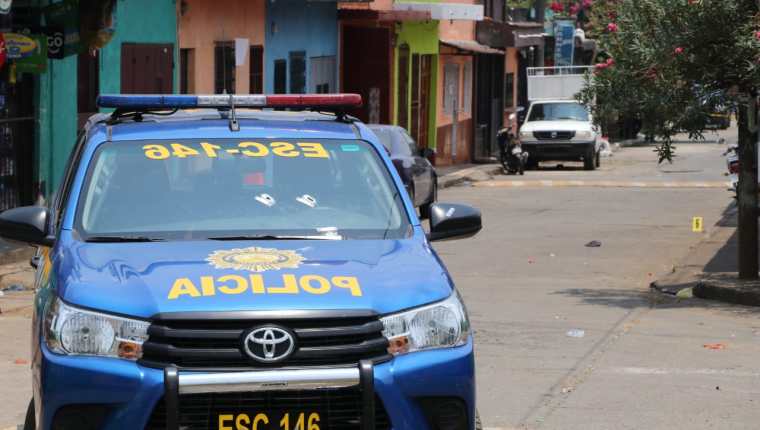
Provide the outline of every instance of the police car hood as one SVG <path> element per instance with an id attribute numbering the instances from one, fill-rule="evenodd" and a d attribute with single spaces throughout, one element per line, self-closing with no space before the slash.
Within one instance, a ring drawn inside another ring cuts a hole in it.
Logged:
<path id="1" fill-rule="evenodd" d="M 68 303 L 102 311 L 143 318 L 166 312 L 264 310 L 369 310 L 384 314 L 441 300 L 451 295 L 452 285 L 449 276 L 428 244 L 418 239 L 398 240 L 324 240 L 219 242 L 207 241 L 132 243 L 79 243 L 69 248 L 74 255 L 64 256 L 56 269 L 60 295 Z"/>

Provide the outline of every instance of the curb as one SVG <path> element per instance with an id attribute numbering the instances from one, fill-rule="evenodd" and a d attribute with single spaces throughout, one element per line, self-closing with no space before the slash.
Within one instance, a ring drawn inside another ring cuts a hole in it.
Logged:
<path id="1" fill-rule="evenodd" d="M 21 246 L 23 247 L 16 248 L 6 252 L 0 253 L 0 265 L 12 264 L 30 260 L 35 253 L 35 248 L 30 246 Z"/>
<path id="2" fill-rule="evenodd" d="M 699 281 L 693 289 L 693 293 L 695 297 L 740 305 L 760 307 L 760 286 L 756 281 L 753 287 L 738 285 L 726 286 L 714 284 L 709 281 Z"/>
<path id="3" fill-rule="evenodd" d="M 486 165 L 473 167 L 454 172 L 440 177 L 438 183 L 438 187 L 441 189 L 455 186 L 467 181 L 475 182 L 479 179 L 470 178 L 472 174 L 483 174 L 491 176 L 501 172 L 502 168 L 500 165 L 490 165 Z"/>

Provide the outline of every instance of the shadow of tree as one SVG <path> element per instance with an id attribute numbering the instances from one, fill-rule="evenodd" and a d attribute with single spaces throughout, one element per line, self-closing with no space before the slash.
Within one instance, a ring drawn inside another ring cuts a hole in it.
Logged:
<path id="1" fill-rule="evenodd" d="M 653 290 L 646 291 L 642 290 L 613 289 L 609 288 L 600 289 L 587 288 L 572 288 L 553 292 L 552 294 L 576 298 L 580 300 L 585 304 L 596 306 L 603 306 L 628 310 L 639 308 L 667 309 L 680 308 L 696 308 L 729 311 L 736 314 L 742 314 L 750 316 L 760 316 L 760 308 L 722 303 L 696 298 L 681 299 L 674 296 L 669 296 Z M 688 287 L 693 285 L 683 285 Z"/>

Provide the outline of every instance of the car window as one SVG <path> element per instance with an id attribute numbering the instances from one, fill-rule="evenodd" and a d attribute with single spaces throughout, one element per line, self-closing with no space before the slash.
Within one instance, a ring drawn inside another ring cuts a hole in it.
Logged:
<path id="1" fill-rule="evenodd" d="M 357 140 L 271 140 L 243 141 L 228 139 L 208 139 L 204 140 L 107 142 L 99 147 L 88 169 L 88 175 L 78 205 L 76 227 L 82 237 L 125 235 L 173 240 L 233 236 L 337 235 L 345 239 L 374 239 L 407 237 L 410 230 L 409 220 L 387 169 L 375 150 L 369 143 Z"/>
<path id="2" fill-rule="evenodd" d="M 405 145 L 408 149 L 411 155 L 412 154 L 417 154 L 418 150 L 417 145 L 413 138 L 409 135 L 405 129 L 402 129 L 401 133 L 400 133 L 403 139 Z"/>
<path id="3" fill-rule="evenodd" d="M 532 106 L 528 121 L 551 121 L 564 120 L 589 121 L 589 113 L 583 105 L 576 103 L 537 103 Z"/>
<path id="4" fill-rule="evenodd" d="M 393 137 L 390 128 L 370 128 L 375 134 L 378 138 L 380 142 L 386 149 L 389 153 L 393 154 L 392 147 Z"/>

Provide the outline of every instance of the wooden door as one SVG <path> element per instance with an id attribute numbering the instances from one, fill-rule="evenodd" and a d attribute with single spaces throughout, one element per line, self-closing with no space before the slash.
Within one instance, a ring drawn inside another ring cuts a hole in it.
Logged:
<path id="1" fill-rule="evenodd" d="M 173 71 L 174 63 L 173 44 L 143 44 L 123 43 L 121 50 L 121 92 L 127 94 L 168 94 L 173 92 Z"/>

